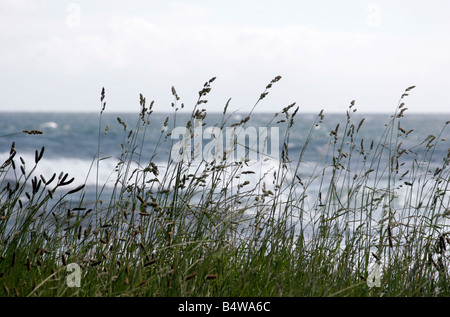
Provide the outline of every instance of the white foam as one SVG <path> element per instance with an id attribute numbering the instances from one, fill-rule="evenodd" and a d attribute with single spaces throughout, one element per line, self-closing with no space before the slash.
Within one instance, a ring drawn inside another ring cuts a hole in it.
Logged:
<path id="1" fill-rule="evenodd" d="M 32 174 L 39 179 L 41 174 L 48 181 L 55 172 L 57 176 L 62 172 L 69 174 L 67 180 L 74 178 L 74 182 L 64 188 L 69 190 L 84 184 L 88 187 L 95 187 L 109 189 L 114 188 L 118 177 L 117 166 L 119 159 L 112 157 L 99 161 L 97 180 L 97 161 L 93 159 L 87 159 L 64 157 L 49 158 L 44 156 Z M 277 190 L 276 185 L 281 172 L 278 159 L 270 159 L 251 161 L 244 163 L 238 168 L 234 163 L 222 169 L 221 180 L 217 185 L 217 191 L 226 188 L 234 193 L 238 191 L 243 192 L 250 190 L 254 194 L 263 193 L 263 189 L 267 191 L 271 191 L 275 194 Z M 171 164 L 167 172 L 167 162 L 156 162 L 159 172 L 157 178 L 162 188 L 170 190 L 174 183 L 171 179 L 173 171 L 178 164 Z M 206 186 L 210 186 L 212 181 L 212 170 L 206 171 L 204 162 L 199 169 L 197 162 L 182 172 L 187 178 L 190 173 L 198 177 L 205 173 L 204 181 Z M 16 168 L 16 174 L 20 175 L 21 156 L 25 162 L 25 170 L 27 175 L 34 166 L 34 153 L 16 154 L 15 160 Z M 125 172 L 126 168 L 130 168 L 126 179 L 122 177 L 121 181 L 127 181 L 133 171 L 139 167 L 135 162 L 129 166 L 123 165 L 119 167 L 121 177 Z M 295 178 L 288 170 L 283 181 L 283 186 L 289 185 Z M 0 153 L 0 165 L 8 159 L 9 152 Z M 12 167 L 7 178 L 14 179 Z M 148 166 L 142 166 L 138 169 L 141 170 Z M 121 182 L 119 186 L 126 185 Z M 129 182 L 135 182 L 134 178 Z M 285 195 L 281 193 L 281 198 Z M 163 178 L 168 175 L 167 179 Z"/>
<path id="2" fill-rule="evenodd" d="M 49 128 L 54 129 L 58 128 L 58 124 L 56 122 L 50 121 L 48 122 L 42 123 L 40 126 L 40 128 Z"/>
<path id="3" fill-rule="evenodd" d="M 68 189 L 75 188 L 83 184 L 87 186 L 94 186 L 98 183 L 99 186 L 113 186 L 111 178 L 111 175 L 118 161 L 112 158 L 104 160 L 99 162 L 98 181 L 97 180 L 97 171 L 96 173 L 97 164 L 92 160 L 76 158 L 61 157 L 57 158 L 46 158 L 45 155 L 37 165 L 32 175 L 39 177 L 41 175 L 47 180 L 49 180 L 55 172 L 58 176 L 61 172 L 70 174 L 66 180 L 70 180 L 73 176 L 74 182 L 67 186 Z M 22 157 L 25 162 L 25 172 L 28 174 L 35 165 L 35 159 L 34 154 L 17 154 L 15 158 L 14 158 L 16 166 L 16 173 L 20 173 L 19 166 L 22 164 L 19 158 Z M 0 153 L 0 164 L 2 164 L 9 158 L 9 153 Z M 9 169 L 10 178 L 14 170 Z"/>

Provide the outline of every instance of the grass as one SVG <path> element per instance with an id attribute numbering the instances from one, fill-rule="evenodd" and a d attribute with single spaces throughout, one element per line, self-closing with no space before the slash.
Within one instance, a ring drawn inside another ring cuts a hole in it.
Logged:
<path id="1" fill-rule="evenodd" d="M 269 174 L 261 173 L 258 182 L 245 181 L 245 175 L 259 172 L 250 166 L 253 162 L 224 160 L 176 163 L 168 157 L 166 166 L 158 166 L 153 160 L 159 151 L 157 145 L 149 161 L 142 156 L 145 138 L 159 138 L 158 145 L 170 141 L 169 127 L 183 125 L 194 132 L 195 119 L 204 119 L 208 113 L 201 107 L 211 90 L 213 78 L 203 86 L 188 122 L 178 122 L 177 112 L 184 106 L 173 87 L 173 116 L 168 117 L 159 136 L 147 135 L 152 119 L 153 103 L 140 96 L 141 110 L 132 129 L 118 117 L 124 133 L 121 153 L 115 171 L 114 189 L 107 201 L 99 199 L 106 188 L 97 182 L 95 202 L 85 202 L 85 185 L 69 190 L 65 188 L 74 181 L 68 174 L 34 176 L 34 171 L 44 155 L 44 148 L 36 151 L 35 163 L 23 162 L 12 144 L 9 157 L 0 168 L 0 296 L 320 296 L 450 296 L 447 246 L 450 242 L 448 189 L 450 153 L 440 161 L 433 157 L 435 148 L 443 137 L 431 135 L 412 146 L 409 140 L 414 131 L 402 127 L 406 99 L 413 86 L 406 89 L 379 139 L 365 140 L 359 137 L 365 119 L 354 122 L 355 102 L 350 103 L 346 120 L 330 131 L 328 145 L 313 167 L 304 159 L 317 128 L 325 120 L 323 110 L 318 114 L 302 144 L 299 157 L 289 157 L 290 138 L 295 131 L 299 108 L 292 104 L 275 114 L 270 124 L 283 124 L 281 157 Z M 247 117 L 233 123 L 226 103 L 219 126 L 245 127 L 257 106 L 281 77 L 270 82 Z M 102 114 L 106 107 L 104 88 L 101 94 L 97 156 L 93 160 L 91 173 L 98 173 L 99 162 L 108 157 L 101 157 L 101 144 L 106 134 L 102 126 Z M 81 268 L 81 287 L 69 287 L 67 265 L 76 262 Z M 380 266 L 380 287 L 369 287 L 367 281 L 374 263 Z M 37 134 L 41 132 L 33 129 L 22 133 Z"/>

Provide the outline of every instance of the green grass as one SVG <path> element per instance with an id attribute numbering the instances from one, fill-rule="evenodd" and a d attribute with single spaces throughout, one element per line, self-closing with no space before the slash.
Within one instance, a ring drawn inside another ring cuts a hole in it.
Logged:
<path id="1" fill-rule="evenodd" d="M 301 115 L 293 103 L 275 115 L 273 121 L 284 119 L 283 149 L 278 168 L 255 183 L 245 183 L 239 178 L 250 170 L 245 162 L 216 161 L 197 164 L 188 162 L 176 163 L 168 159 L 164 168 L 142 158 L 143 141 L 149 137 L 147 128 L 151 123 L 153 101 L 149 106 L 142 94 L 140 99 L 141 111 L 132 130 L 120 119 L 124 132 L 123 150 L 114 174 L 117 178 L 109 201 L 84 202 L 84 186 L 69 190 L 64 188 L 73 181 L 68 174 L 36 177 L 33 172 L 44 154 L 44 149 L 37 150 L 34 164 L 18 159 L 13 144 L 8 159 L 0 167 L 0 296 L 383 296 L 450 296 L 447 246 L 450 241 L 449 218 L 449 155 L 443 158 L 439 167 L 429 165 L 440 136 L 430 136 L 412 147 L 404 148 L 405 142 L 412 133 L 401 126 L 405 99 L 413 87 L 409 87 L 402 96 L 382 135 L 376 140 L 362 140 L 357 133 L 365 127 L 362 121 L 353 122 L 354 102 L 348 107 L 347 120 L 330 132 L 328 146 L 315 166 L 306 166 L 303 158 L 316 129 L 324 119 L 323 111 L 318 114 L 302 147 L 300 157 L 289 157 L 289 137 L 295 126 L 295 118 Z M 203 85 L 189 122 L 178 122 L 179 98 L 174 88 L 173 120 L 164 125 L 185 125 L 192 130 L 195 118 L 202 118 L 208 114 L 200 109 L 211 89 L 214 78 Z M 78 263 L 81 268 L 81 287 L 67 287 L 68 263 Z M 105 108 L 105 93 L 102 89 L 97 154 L 91 165 L 99 167 L 101 142 L 106 135 L 102 129 L 102 115 Z M 366 280 L 373 263 L 379 263 L 381 270 L 380 287 L 369 287 Z M 259 97 L 249 116 L 280 78 L 276 77 Z M 168 131 L 162 131 L 158 140 L 169 143 Z M 224 107 L 222 126 L 231 119 Z M 6 181 L 7 171 L 16 175 L 13 183 Z M 97 184 L 97 198 L 105 188 Z M 248 123 L 245 119 L 235 124 L 243 127 Z M 313 183 L 320 184 L 318 191 L 311 188 Z M 24 131 L 33 135 L 39 131 Z M 403 162 L 415 162 L 407 167 Z"/>

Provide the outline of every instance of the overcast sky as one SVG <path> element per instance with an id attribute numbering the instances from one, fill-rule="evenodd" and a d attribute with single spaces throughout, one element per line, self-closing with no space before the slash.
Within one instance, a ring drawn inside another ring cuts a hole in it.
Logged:
<path id="1" fill-rule="evenodd" d="M 140 93 L 156 103 L 155 110 L 170 110 L 171 86 L 175 87 L 186 107 L 191 110 L 205 81 L 216 76 L 206 109 L 221 112 L 228 98 L 232 98 L 230 109 L 249 111 L 268 82 L 277 75 L 283 76 L 257 110 L 274 112 L 296 101 L 302 112 L 317 112 L 323 108 L 327 112 L 344 112 L 354 98 L 359 112 L 393 112 L 400 96 L 408 86 L 417 85 L 406 101 L 409 112 L 450 112 L 450 0 L 419 1 L 415 0 L 349 0 L 341 1 L 269 0 L 113 1 L 0 0 L 0 111 L 100 111 L 100 88 L 106 88 L 107 111 L 138 111 Z"/>

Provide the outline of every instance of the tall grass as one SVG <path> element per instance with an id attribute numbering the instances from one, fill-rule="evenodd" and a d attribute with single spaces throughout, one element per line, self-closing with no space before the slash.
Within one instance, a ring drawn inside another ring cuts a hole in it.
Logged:
<path id="1" fill-rule="evenodd" d="M 368 141 L 358 135 L 364 127 L 364 119 L 354 122 L 355 102 L 350 103 L 345 121 L 329 132 L 328 145 L 313 166 L 304 159 L 315 133 L 325 118 L 323 110 L 318 114 L 302 144 L 299 158 L 289 154 L 291 133 L 296 133 L 296 118 L 301 115 L 294 103 L 275 114 L 269 125 L 283 124 L 281 155 L 267 172 L 261 172 L 255 167 L 264 162 L 241 161 L 224 159 L 176 162 L 168 155 L 166 166 L 157 165 L 154 160 L 162 143 L 172 141 L 169 128 L 184 125 L 194 134 L 196 119 L 204 119 L 208 114 L 202 106 L 211 90 L 213 78 L 203 85 L 188 122 L 179 122 L 177 114 L 184 105 L 173 87 L 173 115 L 167 117 L 159 136 L 146 134 L 150 125 L 160 123 L 152 121 L 153 103 L 140 96 L 140 112 L 132 128 L 119 117 L 118 122 L 123 128 L 122 151 L 113 172 L 114 187 L 108 199 L 101 198 L 105 186 L 97 182 L 95 202 L 85 202 L 85 185 L 70 190 L 64 189 L 74 180 L 67 174 L 33 175 L 44 154 L 44 148 L 36 151 L 35 161 L 31 166 L 18 156 L 13 142 L 9 157 L 0 168 L 0 295 L 5 296 L 449 296 L 447 246 L 450 238 L 447 220 L 450 216 L 448 192 L 450 151 L 436 167 L 433 152 L 439 142 L 445 142 L 440 135 L 430 135 L 419 143 L 411 144 L 409 137 L 415 133 L 402 126 L 406 99 L 413 86 L 406 89 L 380 137 Z M 228 111 L 229 100 L 224 108 L 220 128 L 227 126 L 242 127 L 248 124 L 254 110 L 281 77 L 277 76 L 266 87 L 247 117 L 234 123 Z M 102 156 L 101 143 L 107 131 L 101 124 L 106 102 L 103 88 L 99 121 L 98 147 L 89 173 L 98 173 L 101 160 L 113 159 L 110 155 Z M 68 263 L 81 265 L 81 287 L 69 287 L 66 281 Z M 380 265 L 380 287 L 368 287 L 367 280 L 373 263 Z M 149 159 L 144 157 L 145 140 L 150 137 L 160 140 Z M 248 181 L 247 175 L 259 176 Z M 35 134 L 40 132 L 34 130 L 23 133 Z"/>

